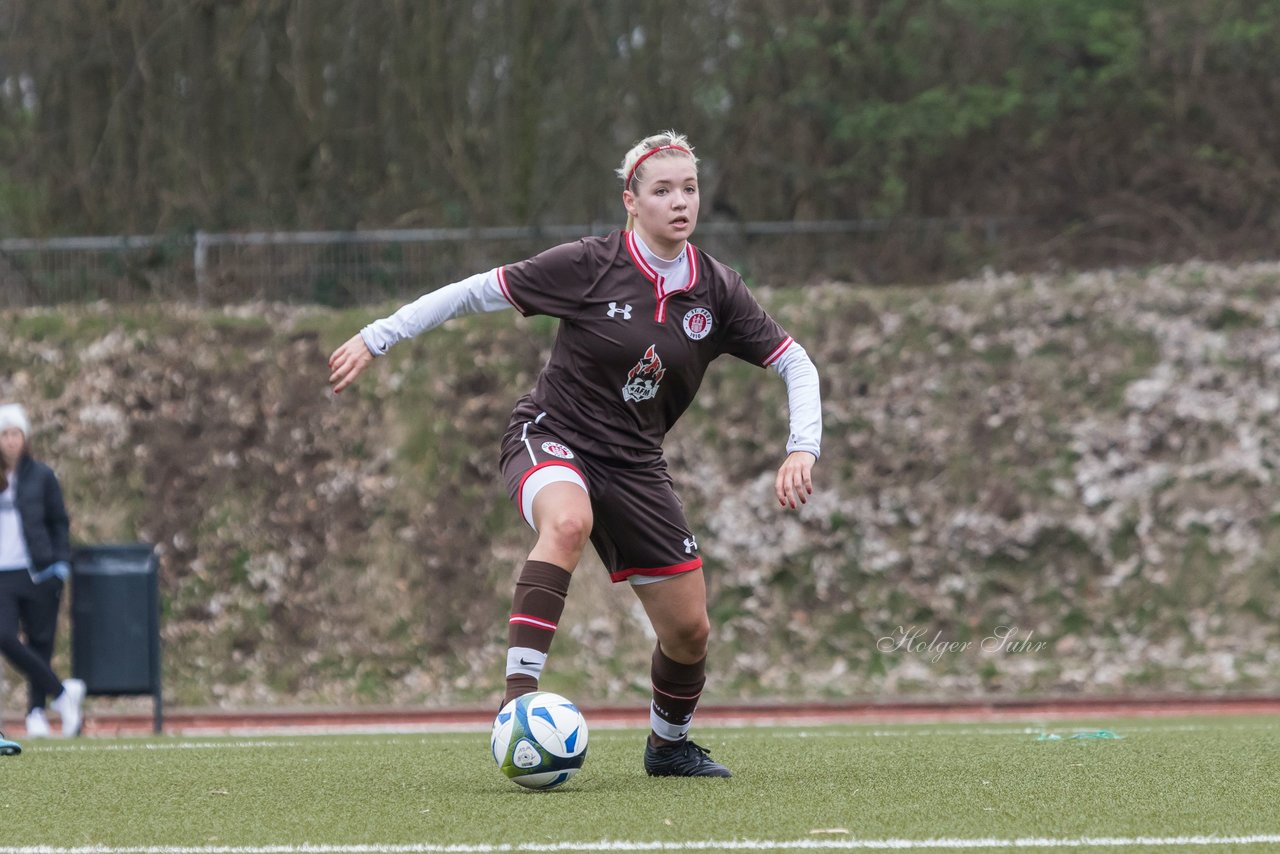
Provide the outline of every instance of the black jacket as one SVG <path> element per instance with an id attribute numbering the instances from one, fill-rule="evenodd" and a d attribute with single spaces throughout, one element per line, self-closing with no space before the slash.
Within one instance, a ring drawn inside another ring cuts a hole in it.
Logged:
<path id="1" fill-rule="evenodd" d="M 27 454 L 19 461 L 16 473 L 16 504 L 33 569 L 40 571 L 59 561 L 70 561 L 69 519 L 59 482 L 51 469 Z"/>

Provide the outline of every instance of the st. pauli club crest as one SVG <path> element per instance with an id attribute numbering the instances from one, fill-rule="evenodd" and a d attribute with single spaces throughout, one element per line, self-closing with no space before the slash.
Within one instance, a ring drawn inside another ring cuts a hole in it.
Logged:
<path id="1" fill-rule="evenodd" d="M 546 441 L 541 446 L 543 452 L 561 459 L 573 459 L 574 455 L 572 451 L 564 445 L 558 442 Z"/>
<path id="2" fill-rule="evenodd" d="M 712 314 L 707 308 L 695 307 L 685 314 L 682 323 L 685 334 L 692 340 L 701 340 L 711 333 L 713 322 Z"/>

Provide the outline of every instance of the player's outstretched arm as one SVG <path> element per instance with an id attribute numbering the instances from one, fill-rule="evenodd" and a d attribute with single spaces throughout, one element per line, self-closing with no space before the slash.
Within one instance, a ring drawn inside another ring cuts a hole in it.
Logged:
<path id="1" fill-rule="evenodd" d="M 329 381 L 334 393 L 340 393 L 354 381 L 375 358 L 366 345 L 361 335 L 357 333 L 337 349 L 331 356 L 328 363 L 331 371 Z"/>
<path id="2" fill-rule="evenodd" d="M 812 476 L 812 468 L 817 459 L 814 454 L 804 451 L 795 451 L 790 453 L 778 471 L 775 481 L 775 494 L 781 506 L 795 509 L 800 505 L 807 503 L 808 496 L 813 493 Z"/>
<path id="3" fill-rule="evenodd" d="M 423 295 L 413 302 L 403 306 L 392 315 L 371 323 L 336 350 L 329 360 L 331 375 L 329 381 L 335 393 L 339 393 L 352 383 L 374 358 L 385 354 L 396 343 L 416 336 L 454 317 L 513 308 L 514 304 L 506 297 L 500 279 L 500 268 L 495 268 L 486 273 L 477 274 Z"/>

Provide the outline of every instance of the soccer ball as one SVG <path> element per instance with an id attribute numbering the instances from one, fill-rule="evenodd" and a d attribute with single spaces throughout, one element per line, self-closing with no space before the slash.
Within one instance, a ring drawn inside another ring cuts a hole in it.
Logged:
<path id="1" fill-rule="evenodd" d="M 574 704 L 560 695 L 548 692 L 534 692 L 520 697 L 506 704 L 497 715 L 492 729 L 491 749 L 494 760 L 505 775 L 524 788 L 549 789 L 561 785 L 577 773 L 585 759 L 588 740 L 588 729 L 585 719 Z"/>

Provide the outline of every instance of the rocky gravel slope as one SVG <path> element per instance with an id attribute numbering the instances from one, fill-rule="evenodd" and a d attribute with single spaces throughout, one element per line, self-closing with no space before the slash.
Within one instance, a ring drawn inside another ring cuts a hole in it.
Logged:
<path id="1" fill-rule="evenodd" d="M 1198 265 L 1072 275 L 990 276 L 934 288 L 756 287 L 761 299 L 813 355 L 823 376 L 826 436 L 814 501 L 799 514 L 777 511 L 769 494 L 786 432 L 785 393 L 777 376 L 739 363 L 718 364 L 666 447 L 706 560 L 715 630 L 710 698 L 830 698 L 1280 690 L 1280 439 L 1280 264 Z M 496 471 L 496 448 L 512 401 L 532 384 L 555 327 L 507 313 L 460 320 L 397 349 L 340 399 L 326 393 L 326 354 L 363 322 L 393 307 L 346 313 L 269 304 L 206 311 L 192 306 L 88 306 L 0 313 L 0 399 L 26 402 L 36 426 L 36 450 L 63 476 L 78 542 L 153 541 L 161 551 L 166 695 L 180 706 L 487 703 L 498 691 L 511 579 L 532 540 L 508 504 Z M 546 686 L 603 701 L 643 697 L 651 639 L 629 590 L 608 585 L 592 559 L 578 573 Z"/>

